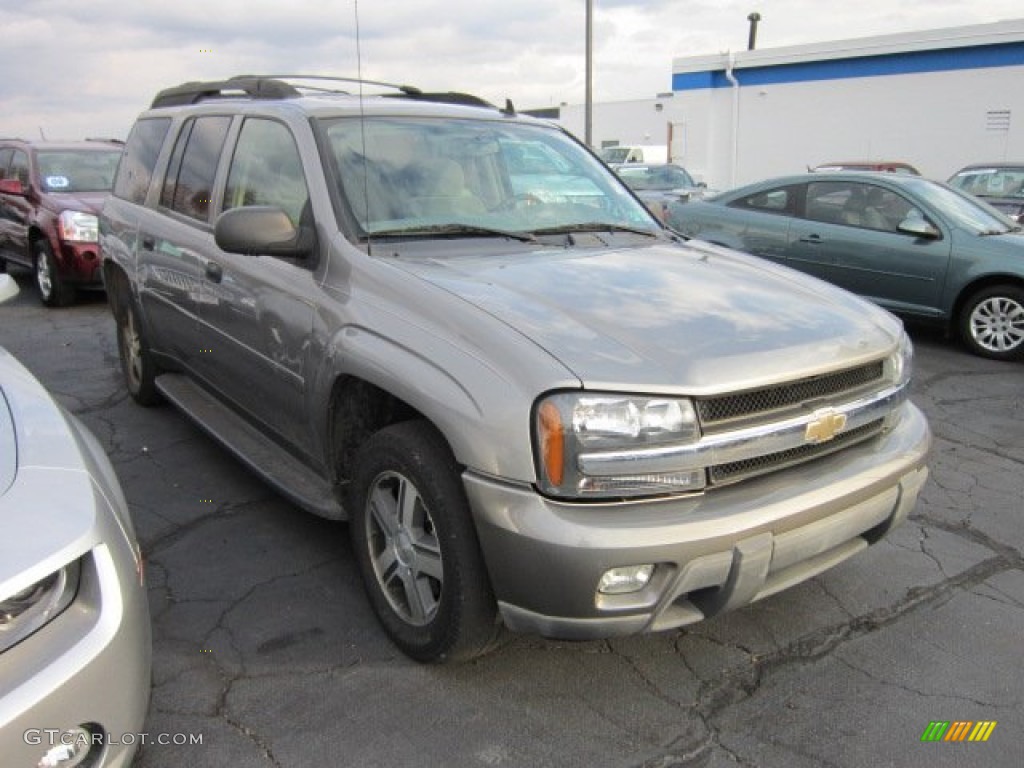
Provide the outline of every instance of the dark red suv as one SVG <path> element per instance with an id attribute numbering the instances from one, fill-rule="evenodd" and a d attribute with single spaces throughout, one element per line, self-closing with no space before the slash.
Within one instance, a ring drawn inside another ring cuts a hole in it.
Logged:
<path id="1" fill-rule="evenodd" d="M 0 139 L 0 272 L 8 262 L 33 269 L 43 304 L 50 306 L 63 306 L 73 301 L 77 287 L 102 287 L 98 239 L 98 213 L 110 189 L 122 149 L 121 142 L 109 140 L 91 140 L 76 142 L 59 142 Z"/>

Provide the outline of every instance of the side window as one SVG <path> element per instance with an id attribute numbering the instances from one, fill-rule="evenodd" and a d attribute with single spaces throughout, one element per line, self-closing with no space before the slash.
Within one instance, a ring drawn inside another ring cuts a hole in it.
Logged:
<path id="1" fill-rule="evenodd" d="M 784 187 L 759 192 L 731 202 L 728 206 L 767 213 L 793 216 L 795 209 L 796 187 Z"/>
<path id="2" fill-rule="evenodd" d="M 899 223 L 904 220 L 914 207 L 908 200 L 886 188 L 872 184 L 841 182 L 823 182 L 809 184 L 807 198 L 807 218 L 809 219 L 886 232 L 897 232 Z"/>
<path id="3" fill-rule="evenodd" d="M 8 172 L 8 178 L 16 179 L 20 180 L 23 186 L 27 188 L 29 185 L 29 166 L 27 153 L 20 150 L 14 150 L 11 160 Z"/>
<path id="4" fill-rule="evenodd" d="M 299 154 L 293 136 L 283 124 L 268 119 L 248 118 L 243 124 L 231 163 L 223 203 L 224 210 L 237 207 L 259 205 L 278 206 L 286 212 L 294 225 L 298 225 L 309 196 Z"/>
<path id="5" fill-rule="evenodd" d="M 157 118 L 137 121 L 130 134 L 117 173 L 113 190 L 115 196 L 140 204 L 144 203 L 161 147 L 171 123 L 171 118 Z"/>
<path id="6" fill-rule="evenodd" d="M 178 136 L 161 193 L 160 204 L 184 215 L 204 222 L 208 220 L 214 179 L 231 120 L 228 116 L 197 117 L 185 124 Z"/>
<path id="7" fill-rule="evenodd" d="M 805 207 L 805 218 L 814 221 L 836 224 L 850 224 L 847 205 L 853 194 L 852 185 L 848 182 L 813 182 L 808 184 Z"/>
<path id="8" fill-rule="evenodd" d="M 0 149 L 0 180 L 8 178 L 7 173 L 13 151 L 10 147 L 5 149 Z"/>

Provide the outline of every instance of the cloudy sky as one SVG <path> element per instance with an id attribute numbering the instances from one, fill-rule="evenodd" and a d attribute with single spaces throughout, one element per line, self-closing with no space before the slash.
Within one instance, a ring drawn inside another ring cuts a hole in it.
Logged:
<path id="1" fill-rule="evenodd" d="M 125 136 L 133 120 L 160 88 L 194 79 L 213 79 L 246 73 L 309 73 L 353 75 L 357 72 L 357 14 L 363 78 L 414 84 L 426 89 L 468 91 L 502 104 L 507 96 L 521 109 L 584 102 L 585 0 L 155 0 L 0 0 L 0 134 L 39 137 Z M 646 98 L 671 89 L 672 58 L 746 48 L 749 12 L 761 13 L 757 47 L 762 48 L 996 21 L 1024 16 L 1019 0 L 605 0 L 594 0 L 594 101 Z"/>

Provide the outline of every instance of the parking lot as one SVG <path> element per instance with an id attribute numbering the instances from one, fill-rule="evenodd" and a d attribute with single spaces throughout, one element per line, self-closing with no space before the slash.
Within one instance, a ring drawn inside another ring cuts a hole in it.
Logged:
<path id="1" fill-rule="evenodd" d="M 117 468 L 146 554 L 153 626 L 154 674 L 147 732 L 174 737 L 142 747 L 137 768 L 251 766 L 585 766 L 589 767 L 955 765 L 1019 766 L 1024 728 L 1024 672 L 1019 659 L 1024 626 L 1024 365 L 980 360 L 931 332 L 912 328 L 917 351 L 915 400 L 930 418 L 935 437 L 930 478 L 912 520 L 881 543 L 822 576 L 737 612 L 675 632 L 602 642 L 566 643 L 515 635 L 493 654 L 463 666 L 420 666 L 391 646 L 370 612 L 350 553 L 346 528 L 294 509 L 169 406 L 144 409 L 131 402 L 121 381 L 112 319 L 101 293 L 60 311 L 41 308 L 29 274 L 16 274 L 22 294 L 0 309 L 0 341 L 97 434 Z M 923 743 L 920 738 L 931 721 L 997 721 L 988 742 Z"/>

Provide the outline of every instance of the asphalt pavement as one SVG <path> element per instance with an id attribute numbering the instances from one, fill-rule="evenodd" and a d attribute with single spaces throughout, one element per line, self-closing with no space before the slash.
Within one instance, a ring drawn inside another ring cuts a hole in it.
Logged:
<path id="1" fill-rule="evenodd" d="M 349 547 L 346 526 L 309 516 L 279 497 L 171 407 L 141 408 L 127 397 L 119 369 L 113 320 L 100 293 L 62 310 L 43 309 L 28 274 L 18 274 L 21 296 L 0 308 L 0 341 L 92 429 L 108 451 L 122 482 L 146 555 L 154 634 L 153 694 L 146 729 L 187 743 L 147 744 L 137 756 L 135 768 L 478 766 L 624 768 L 694 766 L 1020 766 L 1024 761 L 1024 559 L 1024 365 L 979 360 L 935 333 L 911 328 L 917 352 L 914 398 L 929 417 L 935 436 L 930 478 L 911 520 L 886 539 L 822 576 L 746 608 L 679 631 L 600 642 L 567 643 L 513 635 L 495 653 L 463 666 L 422 666 L 407 659 L 388 642 L 368 607 Z M 987 741 L 921 741 L 931 722 L 996 722 Z"/>

